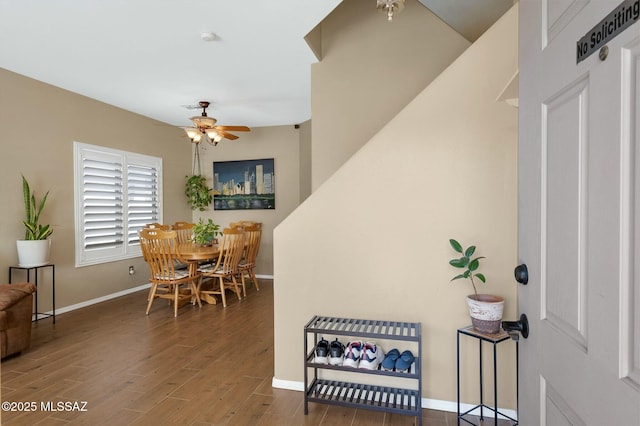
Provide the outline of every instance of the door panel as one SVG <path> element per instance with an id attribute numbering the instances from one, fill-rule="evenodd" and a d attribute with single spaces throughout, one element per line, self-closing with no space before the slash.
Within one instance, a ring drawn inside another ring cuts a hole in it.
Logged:
<path id="1" fill-rule="evenodd" d="M 547 384 L 543 379 L 541 383 L 541 388 L 543 391 L 544 412 L 547 414 L 541 426 L 547 425 L 548 426 L 580 426 L 587 425 L 578 413 L 574 412 L 555 389 Z"/>
<path id="2" fill-rule="evenodd" d="M 547 40 L 552 40 L 557 34 L 561 32 L 564 28 L 573 18 L 588 2 L 588 0 L 544 0 L 542 4 L 543 9 L 542 14 L 545 21 L 546 36 L 543 41 L 543 47 L 547 45 Z"/>
<path id="3" fill-rule="evenodd" d="M 586 194 L 587 188 L 586 176 L 588 141 L 586 128 L 588 105 L 588 80 L 584 78 L 543 104 L 542 177 L 542 224 L 545 237 L 541 277 L 542 305 L 541 318 L 560 330 L 586 350 L 586 314 L 585 245 L 587 240 L 585 229 Z"/>
<path id="4" fill-rule="evenodd" d="M 519 310 L 529 316 L 530 338 L 521 341 L 519 416 L 523 425 L 640 425 L 640 141 L 640 22 L 635 23 L 608 43 L 608 58 L 600 60 L 597 52 L 576 64 L 576 42 L 620 4 L 619 0 L 564 1 L 546 0 L 520 0 L 519 131 L 519 263 L 527 263 L 529 270 L 529 284 L 519 288 Z"/>
<path id="5" fill-rule="evenodd" d="M 640 124 L 640 83 L 640 42 L 630 43 L 623 53 L 623 103 L 622 126 L 623 131 L 621 183 L 622 187 L 621 262 L 622 277 L 621 282 L 621 376 L 633 386 L 640 388 Z"/>

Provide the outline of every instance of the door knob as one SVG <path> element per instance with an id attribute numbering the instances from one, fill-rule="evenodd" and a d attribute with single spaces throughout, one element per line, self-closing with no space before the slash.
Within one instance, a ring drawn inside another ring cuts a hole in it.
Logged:
<path id="1" fill-rule="evenodd" d="M 528 320 L 526 314 L 522 313 L 518 321 L 502 321 L 502 328 L 508 333 L 520 332 L 524 338 L 528 338 L 529 332 L 529 325 Z"/>
<path id="2" fill-rule="evenodd" d="M 521 264 L 516 267 L 514 271 L 515 280 L 519 283 L 525 285 L 528 283 L 528 269 L 526 265 L 527 264 Z"/>

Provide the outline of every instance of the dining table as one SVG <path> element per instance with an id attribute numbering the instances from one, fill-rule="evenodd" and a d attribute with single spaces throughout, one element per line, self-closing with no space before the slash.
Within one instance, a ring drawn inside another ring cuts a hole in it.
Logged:
<path id="1" fill-rule="evenodd" d="M 201 262 L 216 260 L 220 254 L 220 244 L 205 245 L 201 245 L 190 242 L 187 243 L 181 243 L 177 246 L 180 257 L 188 262 L 189 272 L 191 275 L 195 275 Z M 217 300 L 211 295 L 202 293 L 199 295 L 201 300 L 209 304 L 217 304 Z"/>

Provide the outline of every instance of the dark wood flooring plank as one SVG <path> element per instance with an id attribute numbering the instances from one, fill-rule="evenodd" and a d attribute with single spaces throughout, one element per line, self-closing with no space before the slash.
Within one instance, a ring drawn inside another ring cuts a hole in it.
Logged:
<path id="1" fill-rule="evenodd" d="M 247 298 L 239 301 L 229 292 L 227 309 L 221 305 L 183 306 L 175 319 L 170 304 L 155 301 L 149 316 L 145 315 L 147 292 L 143 291 L 57 316 L 55 326 L 49 318 L 33 324 L 31 348 L 20 355 L 4 360 L 0 366 L 2 401 L 72 402 L 87 401 L 88 412 L 0 412 L 2 425 L 158 425 L 163 424 L 200 425 L 332 425 L 398 425 L 413 424 L 412 417 L 310 403 L 308 416 L 303 414 L 303 393 L 272 388 L 273 366 L 273 286 L 271 281 L 261 279 L 259 292 L 249 285 Z M 425 425 L 455 425 L 456 414 L 423 410 Z"/>

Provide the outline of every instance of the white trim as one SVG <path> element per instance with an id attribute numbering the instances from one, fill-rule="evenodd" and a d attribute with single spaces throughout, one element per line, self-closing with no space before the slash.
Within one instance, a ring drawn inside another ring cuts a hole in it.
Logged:
<path id="1" fill-rule="evenodd" d="M 56 315 L 62 314 L 68 312 L 93 305 L 99 303 L 133 293 L 150 288 L 150 282 L 139 286 L 96 298 L 61 308 L 56 308 Z M 273 275 L 259 275 L 258 273 L 257 278 L 264 279 L 269 279 L 273 280 Z M 52 310 L 47 312 L 43 314 L 52 314 Z M 304 389 L 302 384 L 299 390 Z M 282 386 L 283 389 L 289 389 L 285 386 Z M 41 318 L 46 318 L 46 316 L 42 316 Z M 280 388 L 280 386 L 273 386 L 275 387 Z"/>
<path id="2" fill-rule="evenodd" d="M 56 310 L 56 316 L 61 314 L 89 306 L 109 300 L 150 288 L 150 283 L 147 283 L 140 286 L 124 290 L 114 293 L 85 301 L 72 305 L 57 309 Z M 47 314 L 52 314 L 52 310 L 44 313 Z"/>
<path id="3" fill-rule="evenodd" d="M 283 380 L 273 377 L 272 382 L 272 387 L 281 389 L 299 391 L 304 391 L 304 384 L 303 382 Z"/>
<path id="4" fill-rule="evenodd" d="M 260 274 L 256 274 L 256 277 L 260 279 L 268 279 L 273 280 L 273 275 Z"/>
<path id="5" fill-rule="evenodd" d="M 457 402 L 453 401 L 438 400 L 426 398 L 421 398 L 421 408 L 457 413 Z M 282 389 L 304 392 L 304 382 L 284 380 L 273 377 L 272 380 L 272 387 Z M 517 414 L 515 410 L 500 408 L 498 416 L 499 419 L 507 419 L 501 413 L 514 419 L 517 419 Z M 461 403 L 460 408 L 461 412 L 465 412 L 476 406 L 476 404 L 471 404 Z M 480 408 L 476 409 L 468 414 L 480 416 Z M 489 412 L 485 408 L 484 415 L 485 417 L 489 417 Z M 493 413 L 491 411 L 491 417 L 493 417 Z"/>

